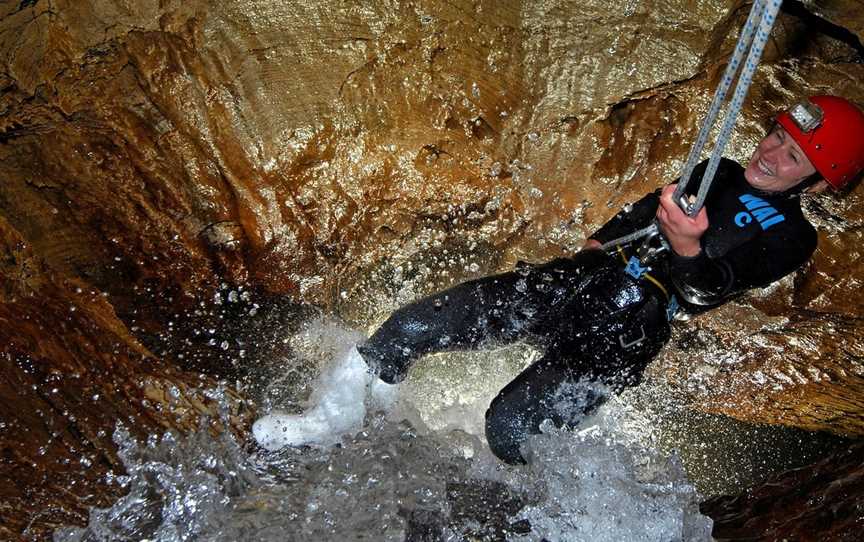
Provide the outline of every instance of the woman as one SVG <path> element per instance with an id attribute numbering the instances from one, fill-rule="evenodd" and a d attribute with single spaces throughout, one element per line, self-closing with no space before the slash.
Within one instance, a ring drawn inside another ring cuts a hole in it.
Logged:
<path id="1" fill-rule="evenodd" d="M 478 346 L 481 342 L 526 339 L 544 347 L 546 353 L 500 392 L 486 413 L 486 436 L 491 449 L 500 459 L 513 464 L 525 462 L 518 447 L 547 418 L 558 426 L 578 423 L 578 418 L 603 400 L 572 384 L 587 380 L 599 381 L 616 391 L 639 382 L 645 367 L 670 337 L 669 320 L 677 313 L 686 317 L 712 308 L 749 289 L 767 286 L 799 268 L 809 259 L 816 247 L 816 232 L 801 212 L 799 196 L 803 191 L 818 192 L 830 186 L 839 190 L 864 169 L 864 114 L 846 99 L 818 95 L 778 115 L 775 126 L 758 145 L 746 167 L 723 158 L 701 212 L 691 218 L 673 201 L 674 184 L 648 195 L 614 217 L 590 237 L 583 250 L 572 257 L 541 265 L 518 265 L 516 271 L 468 282 L 398 309 L 359 349 L 366 362 L 388 383 L 401 382 L 411 362 L 426 353 Z M 649 225 L 655 217 L 669 249 L 657 252 L 647 261 L 641 240 L 606 252 L 599 246 Z M 566 420 L 557 405 L 568 400 L 585 408 Z M 706 163 L 697 167 L 687 191 L 695 194 Z"/>

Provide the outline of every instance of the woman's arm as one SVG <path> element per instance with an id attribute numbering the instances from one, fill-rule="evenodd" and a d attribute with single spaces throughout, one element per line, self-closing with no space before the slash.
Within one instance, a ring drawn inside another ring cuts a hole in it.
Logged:
<path id="1" fill-rule="evenodd" d="M 657 210 L 660 190 L 647 194 L 638 201 L 619 212 L 590 236 L 583 248 L 599 248 L 602 244 L 633 232 L 650 224 Z"/>
<path id="2" fill-rule="evenodd" d="M 704 207 L 693 217 L 688 216 L 672 198 L 677 184 L 670 184 L 663 188 L 660 197 L 659 205 L 657 209 L 656 216 L 661 231 L 669 243 L 673 251 L 680 256 L 689 257 L 694 257 L 699 255 L 701 251 L 701 239 L 709 225 L 706 211 Z"/>

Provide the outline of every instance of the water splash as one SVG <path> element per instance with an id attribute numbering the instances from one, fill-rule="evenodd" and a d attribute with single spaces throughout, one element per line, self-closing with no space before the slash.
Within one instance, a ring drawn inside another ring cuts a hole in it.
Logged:
<path id="1" fill-rule="evenodd" d="M 364 429 L 331 448 L 286 448 L 278 452 L 247 452 L 227 433 L 213 439 L 205 430 L 183 439 L 167 435 L 140 446 L 121 428 L 115 434 L 129 475 L 120 480 L 131 492 L 108 509 L 93 509 L 88 527 L 59 529 L 54 536 L 56 542 L 145 540 L 175 542 L 191 540 L 258 541 L 355 539 L 361 535 L 378 540 L 430 539 L 439 540 L 604 540 L 709 540 L 710 520 L 698 515 L 698 497 L 673 461 L 644 460 L 649 452 L 615 444 L 613 436 L 598 428 L 580 435 L 552 430 L 529 441 L 530 466 L 519 468 L 504 467 L 480 448 L 472 459 L 465 458 L 452 435 L 427 434 L 405 422 L 392 422 L 379 412 L 368 417 Z"/>
<path id="2" fill-rule="evenodd" d="M 543 484 L 544 498 L 540 503 L 525 507 L 517 517 L 531 523 L 533 532 L 541 532 L 546 539 L 601 542 L 634 541 L 688 541 L 711 540 L 712 521 L 699 513 L 699 495 L 687 481 L 683 469 L 674 456 L 665 457 L 648 449 L 617 443 L 614 435 L 595 425 L 574 435 L 547 427 L 545 434 L 530 439 L 527 448 L 529 462 L 525 485 Z M 513 540 L 535 540 L 534 536 L 514 537 Z"/>
<path id="3" fill-rule="evenodd" d="M 128 474 L 114 479 L 130 492 L 109 508 L 92 510 L 87 528 L 60 528 L 53 537 L 58 542 L 145 540 L 172 542 L 195 540 L 234 541 L 332 540 L 365 537 L 378 540 L 539 540 L 596 541 L 615 540 L 710 540 L 710 520 L 698 514 L 698 495 L 675 460 L 641 444 L 630 431 L 635 425 L 620 422 L 630 414 L 613 400 L 604 409 L 622 413 L 613 417 L 601 411 L 584 422 L 588 428 L 576 433 L 551 429 L 529 440 L 525 451 L 531 461 L 527 467 L 507 467 L 494 458 L 471 423 L 459 429 L 430 430 L 418 415 L 412 424 L 400 418 L 413 399 L 404 389 L 399 399 L 402 406 L 385 415 L 371 398 L 372 380 L 353 348 L 357 338 L 348 334 L 336 341 L 325 358 L 338 351 L 322 371 L 308 403 L 321 421 L 341 412 L 347 416 L 314 433 L 319 437 L 313 446 L 288 446 L 277 451 L 263 449 L 227 433 L 214 437 L 205 428 L 184 438 L 170 433 L 138 443 L 120 426 L 114 436 Z M 591 394 L 569 393 L 560 408 L 579 409 L 578 397 Z M 218 402 L 219 392 L 208 392 Z"/>
<path id="4" fill-rule="evenodd" d="M 196 433 L 183 438 L 169 432 L 161 436 L 152 435 L 143 445 L 134 439 L 123 425 L 119 425 L 113 436 L 127 474 L 119 476 L 110 473 L 107 481 L 128 489 L 128 493 L 109 508 L 94 508 L 90 511 L 88 527 L 84 529 L 66 527 L 55 531 L 53 540 L 75 542 L 127 540 L 182 541 L 200 539 L 204 534 L 221 525 L 224 518 L 229 517 L 235 499 L 250 492 L 262 483 L 247 455 L 233 437 L 227 434 L 213 439 L 204 422 Z"/>
<path id="5" fill-rule="evenodd" d="M 311 398 L 312 408 L 300 415 L 273 413 L 259 419 L 253 426 L 253 434 L 259 445 L 268 450 L 274 451 L 284 447 L 310 444 L 331 445 L 339 441 L 344 434 L 359 430 L 366 414 L 367 397 L 381 406 L 392 404 L 396 395 L 396 386 L 391 386 L 378 379 L 373 375 L 355 347 L 351 347 L 330 370 L 322 374 Z"/>

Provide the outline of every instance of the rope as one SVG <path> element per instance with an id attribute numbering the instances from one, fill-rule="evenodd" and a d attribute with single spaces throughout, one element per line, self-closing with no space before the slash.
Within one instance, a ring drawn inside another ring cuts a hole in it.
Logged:
<path id="1" fill-rule="evenodd" d="M 751 83 L 782 2 L 782 0 L 769 0 L 764 7 L 758 29 L 753 37 L 753 43 L 736 86 L 729 108 L 707 167 L 702 179 L 696 201 L 687 209 L 689 216 L 695 216 L 703 206 L 718 166 L 723 151 L 729 139 Z M 675 201 L 681 201 L 679 196 Z M 761 2 L 757 0 L 754 5 Z"/>
<path id="2" fill-rule="evenodd" d="M 653 236 L 659 233 L 656 223 L 653 223 L 646 227 L 626 235 L 604 243 L 600 248 L 604 250 L 617 247 L 619 245 L 625 245 L 640 238 Z"/>
<path id="3" fill-rule="evenodd" d="M 715 92 L 713 99 L 695 142 L 683 167 L 673 198 L 690 217 L 695 216 L 701 209 L 711 185 L 724 149 L 728 141 L 748 90 L 783 0 L 754 0 L 752 7 L 723 77 Z M 690 204 L 682 202 L 682 197 L 690 181 L 693 173 L 731 85 L 741 66 L 741 61 L 748 50 L 747 56 L 722 126 L 705 172 L 702 177 L 696 200 Z M 629 243 L 643 237 L 654 237 L 660 233 L 656 221 L 645 228 L 603 244 L 601 248 L 605 250 L 616 245 Z"/>
<path id="4" fill-rule="evenodd" d="M 756 0 L 753 4 L 738 41 L 721 81 L 716 90 L 713 99 L 694 144 L 691 149 L 686 162 L 681 172 L 674 196 L 674 201 L 679 201 L 691 179 L 692 173 L 699 161 L 709 135 L 715 123 L 727 94 L 752 39 L 754 30 L 761 20 L 764 9 L 764 0 Z"/>

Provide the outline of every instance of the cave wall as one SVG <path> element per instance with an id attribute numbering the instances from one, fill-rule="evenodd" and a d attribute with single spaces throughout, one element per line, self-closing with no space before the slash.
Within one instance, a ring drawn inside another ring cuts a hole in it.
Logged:
<path id="1" fill-rule="evenodd" d="M 334 269 L 357 270 L 395 252 L 410 256 L 403 247 L 426 219 L 443 223 L 476 208 L 472 228 L 486 230 L 477 238 L 506 251 L 517 237 L 536 236 L 593 203 L 604 202 L 654 154 L 683 153 L 685 145 L 641 137 L 661 129 L 680 137 L 678 125 L 690 128 L 690 113 L 659 102 L 650 111 L 668 111 L 641 128 L 620 109 L 652 89 L 698 75 L 705 51 L 728 33 L 725 3 L 702 3 L 696 13 L 664 1 L 615 10 L 602 3 L 551 2 L 529 6 L 502 2 L 388 3 L 363 7 L 291 2 L 141 2 L 42 2 L 7 4 L 2 26 L 9 41 L 5 63 L 2 174 L 11 181 L 3 189 L 3 213 L 58 270 L 84 277 L 113 294 L 121 313 L 131 285 L 152 284 L 189 291 L 223 276 L 236 281 L 250 280 L 321 303 L 331 302 Z M 619 156 L 606 151 L 623 128 L 639 133 L 618 135 L 633 147 Z M 613 211 L 604 205 L 595 222 Z M 583 180 L 600 179 L 600 190 Z M 659 101 L 685 101 L 664 94 Z"/>
<path id="2" fill-rule="evenodd" d="M 858 442 L 847 449 L 839 451 L 812 465 L 784 473 L 764 484 L 735 496 L 716 497 L 701 504 L 701 511 L 714 520 L 712 538 L 718 542 L 739 542 L 757 540 L 775 541 L 779 540 L 852 542 L 860 539 L 861 507 L 864 500 L 864 470 L 861 459 L 864 449 L 864 443 Z"/>
<path id="3" fill-rule="evenodd" d="M 726 1 L 687 3 L 660 1 L 609 5 L 604 2 L 384 2 L 367 5 L 236 0 L 221 2 L 40 1 L 3 4 L 0 23 L 4 66 L 0 144 L 0 211 L 53 269 L 110 293 L 110 303 L 127 323 L 134 318 L 149 295 L 174 305 L 195 301 L 221 281 L 249 284 L 327 307 L 362 324 L 379 317 L 399 302 L 466 277 L 506 269 L 519 259 L 539 261 L 576 249 L 588 234 L 624 204 L 675 175 L 690 145 L 749 5 Z M 820 249 L 807 269 L 762 300 L 742 302 L 756 311 L 749 332 L 768 346 L 746 344 L 736 356 L 759 361 L 746 378 L 737 368 L 712 408 L 744 416 L 860 435 L 860 323 L 862 260 L 853 248 L 859 237 L 861 190 L 849 194 L 807 202 L 810 214 L 821 229 Z M 860 44 L 825 35 L 811 19 L 782 13 L 727 155 L 745 160 L 773 112 L 805 94 L 831 91 L 864 102 Z M 375 297 L 374 272 L 405 267 L 413 287 Z M 702 325 L 703 342 L 725 341 L 727 316 L 743 309 L 732 308 Z M 841 23 L 840 2 L 810 8 Z M 845 396 L 819 408 L 804 408 L 811 397 Z M 715 356 L 703 356 L 708 371 L 722 371 Z M 751 373 L 759 368 L 776 386 L 764 386 Z M 698 378 L 676 360 L 667 370 Z"/>
<path id="4" fill-rule="evenodd" d="M 7 258 L 4 268 L 3 373 L 13 408 L 3 416 L 42 411 L 96 417 L 87 399 L 93 385 L 113 401 L 90 426 L 94 434 L 131 415 L 144 427 L 182 425 L 140 403 L 142 376 L 190 384 L 197 378 L 153 357 L 128 331 L 132 323 L 156 324 L 168 308 L 211 298 L 219 283 L 242 284 L 324 307 L 363 327 L 400 303 L 461 279 L 511 268 L 517 259 L 540 261 L 576 250 L 590 233 L 625 204 L 677 175 L 750 5 L 733 0 L 616 2 L 385 1 L 364 3 L 239 0 L 25 0 L 0 3 L 0 214 Z M 820 229 L 820 246 L 811 263 L 794 277 L 687 325 L 651 371 L 672 376 L 695 406 L 743 418 L 861 436 L 864 339 L 860 315 L 862 188 L 806 201 L 807 212 Z M 854 1 L 792 3 L 803 9 L 781 15 L 726 155 L 744 161 L 775 111 L 805 94 L 834 92 L 864 104 L 860 14 Z M 109 441 L 81 429 L 51 456 L 65 458 L 91 444 L 111 465 Z M 33 432 L 11 463 L 51 470 L 36 454 L 49 429 Z M 22 303 L 21 258 L 38 265 L 43 280 Z M 57 403 L 38 383 L 51 374 L 62 380 L 66 403 Z M 40 370 L 29 374 L 17 360 L 38 359 Z M 847 35 L 830 32 L 831 24 L 845 25 Z M 90 309 L 67 312 L 77 302 Z"/>
<path id="5" fill-rule="evenodd" d="M 79 279 L 61 275 L 52 271 L 19 233 L 0 216 L 0 362 L 3 368 L 0 383 L 0 537 L 4 540 L 43 539 L 53 526 L 86 522 L 88 507 L 108 505 L 124 491 L 120 485 L 108 483 L 106 475 L 120 476 L 124 469 L 111 436 L 120 423 L 139 439 L 169 430 L 185 432 L 199 427 L 205 417 L 215 430 L 225 430 L 213 394 L 220 389 L 213 378 L 176 370 L 170 360 L 159 359 L 142 346 L 116 316 L 105 295 Z M 223 408 L 229 409 L 226 420 L 234 430 L 245 427 L 252 412 L 232 390 L 224 390 Z"/>

